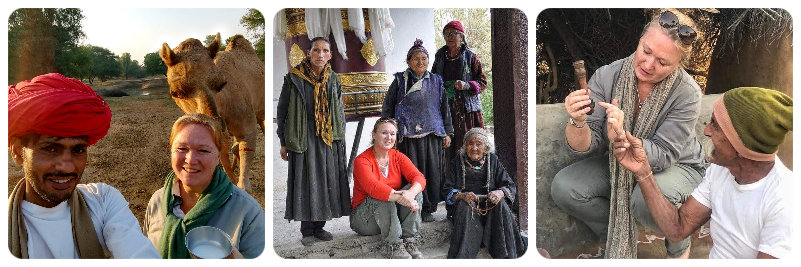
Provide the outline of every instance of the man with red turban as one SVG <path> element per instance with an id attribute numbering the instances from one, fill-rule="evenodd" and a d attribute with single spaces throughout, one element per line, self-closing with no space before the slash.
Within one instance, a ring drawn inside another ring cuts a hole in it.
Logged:
<path id="1" fill-rule="evenodd" d="M 675 242 L 687 238 L 709 220 L 713 245 L 709 253 L 709 258 L 783 258 L 792 255 L 792 172 L 775 156 L 779 146 L 792 128 L 792 98 L 778 91 L 753 87 L 740 87 L 728 91 L 714 103 L 711 121 L 704 130 L 705 135 L 710 137 L 714 148 L 708 157 L 712 165 L 707 169 L 703 180 L 684 204 L 677 208 L 664 197 L 654 178 L 641 141 L 626 131 L 617 137 L 614 144 L 614 155 L 623 167 L 633 172 L 651 214 L 668 240 Z"/>
<path id="2" fill-rule="evenodd" d="M 100 140 L 107 134 L 112 114 L 107 103 L 88 86 L 78 80 L 55 73 L 49 73 L 9 86 L 8 95 L 9 130 L 9 143 L 12 158 L 17 165 L 21 165 L 25 176 L 17 183 L 9 198 L 9 249 L 15 257 L 24 258 L 161 258 L 151 243 L 143 234 L 137 220 L 128 207 L 128 203 L 118 190 L 104 183 L 79 184 L 82 174 L 87 162 L 87 148 Z"/>

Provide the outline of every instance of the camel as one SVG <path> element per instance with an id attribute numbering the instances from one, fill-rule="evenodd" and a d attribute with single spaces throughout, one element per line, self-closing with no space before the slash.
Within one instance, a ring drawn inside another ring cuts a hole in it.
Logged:
<path id="1" fill-rule="evenodd" d="M 260 127 L 261 133 L 264 134 L 265 126 L 265 98 L 264 94 L 265 70 L 264 64 L 257 56 L 250 42 L 240 34 L 232 37 L 225 51 L 219 51 L 221 34 L 217 33 L 216 38 L 208 47 L 204 47 L 198 39 L 190 38 L 182 42 L 173 50 L 165 42 L 159 52 L 167 68 L 167 78 L 171 96 L 184 113 L 203 113 L 219 120 L 227 134 L 234 137 L 234 144 L 232 148 L 235 163 L 238 159 L 239 175 L 235 177 L 229 154 L 230 137 L 226 139 L 221 151 L 221 162 L 224 170 L 234 184 L 248 192 L 252 192 L 250 183 L 249 168 L 253 161 L 256 138 Z"/>

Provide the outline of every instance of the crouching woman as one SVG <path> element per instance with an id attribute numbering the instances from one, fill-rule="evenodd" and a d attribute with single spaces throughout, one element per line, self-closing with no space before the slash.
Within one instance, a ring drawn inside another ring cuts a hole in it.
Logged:
<path id="1" fill-rule="evenodd" d="M 397 123 L 391 118 L 382 117 L 376 123 L 372 132 L 372 140 L 373 146 L 364 151 L 355 159 L 353 175 L 354 182 L 350 221 L 350 228 L 361 235 L 380 235 L 384 243 L 380 254 L 387 258 L 422 258 L 422 254 L 418 248 L 418 232 L 421 222 L 420 206 L 423 200 L 421 192 L 425 187 L 426 183 L 424 176 L 414 165 L 409 158 L 395 149 L 397 130 Z M 401 189 L 401 177 L 405 177 L 409 184 Z"/>
<path id="2" fill-rule="evenodd" d="M 516 186 L 514 181 L 505 170 L 494 151 L 493 136 L 486 130 L 482 128 L 473 128 L 465 134 L 463 146 L 452 160 L 447 174 L 443 184 L 442 194 L 446 201 L 448 213 L 453 226 L 447 258 L 475 258 L 479 249 L 483 246 L 488 248 L 489 254 L 494 258 L 518 258 L 526 251 L 526 244 L 521 236 L 519 228 L 510 206 L 516 196 Z"/>

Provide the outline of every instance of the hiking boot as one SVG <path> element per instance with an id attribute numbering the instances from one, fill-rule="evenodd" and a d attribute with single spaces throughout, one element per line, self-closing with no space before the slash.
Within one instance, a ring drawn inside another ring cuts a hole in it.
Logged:
<path id="1" fill-rule="evenodd" d="M 388 242 L 383 245 L 381 252 L 382 256 L 388 259 L 411 259 L 412 257 L 406 250 L 404 246 L 404 242 L 399 239 L 393 242 Z"/>
<path id="2" fill-rule="evenodd" d="M 316 237 L 312 235 L 308 236 L 304 236 L 301 241 L 301 243 L 305 246 L 310 246 L 316 241 Z"/>
<path id="3" fill-rule="evenodd" d="M 422 221 L 425 222 L 434 222 L 435 220 L 435 219 L 432 213 L 427 212 L 423 212 L 421 213 Z"/>
<path id="4" fill-rule="evenodd" d="M 405 250 L 410 254 L 413 259 L 421 259 L 424 257 L 423 256 L 422 252 L 418 249 L 419 243 L 417 239 L 413 237 L 407 237 L 409 238 L 404 238 L 403 243 L 404 241 Z"/>
<path id="5" fill-rule="evenodd" d="M 329 232 L 322 229 L 320 229 L 320 231 L 315 233 L 314 236 L 314 237 L 323 241 L 329 241 L 333 240 L 333 235 Z"/>

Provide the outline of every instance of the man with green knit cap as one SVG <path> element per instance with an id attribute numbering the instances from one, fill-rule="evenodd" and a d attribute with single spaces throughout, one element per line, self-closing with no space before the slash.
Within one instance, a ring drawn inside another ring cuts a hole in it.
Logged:
<path id="1" fill-rule="evenodd" d="M 711 121 L 704 130 L 705 135 L 711 137 L 714 148 L 709 158 L 711 165 L 706 171 L 704 179 L 682 206 L 678 209 L 665 198 L 656 183 L 641 142 L 628 132 L 622 133 L 614 142 L 614 154 L 624 168 L 634 172 L 634 178 L 639 184 L 650 212 L 668 240 L 675 241 L 684 239 L 696 231 L 709 220 L 713 244 L 709 258 L 782 258 L 788 256 L 791 249 L 792 213 L 790 200 L 792 172 L 776 157 L 778 146 L 783 143 L 786 133 L 792 130 L 792 98 L 778 91 L 753 87 L 741 87 L 728 91 L 714 103 Z"/>

